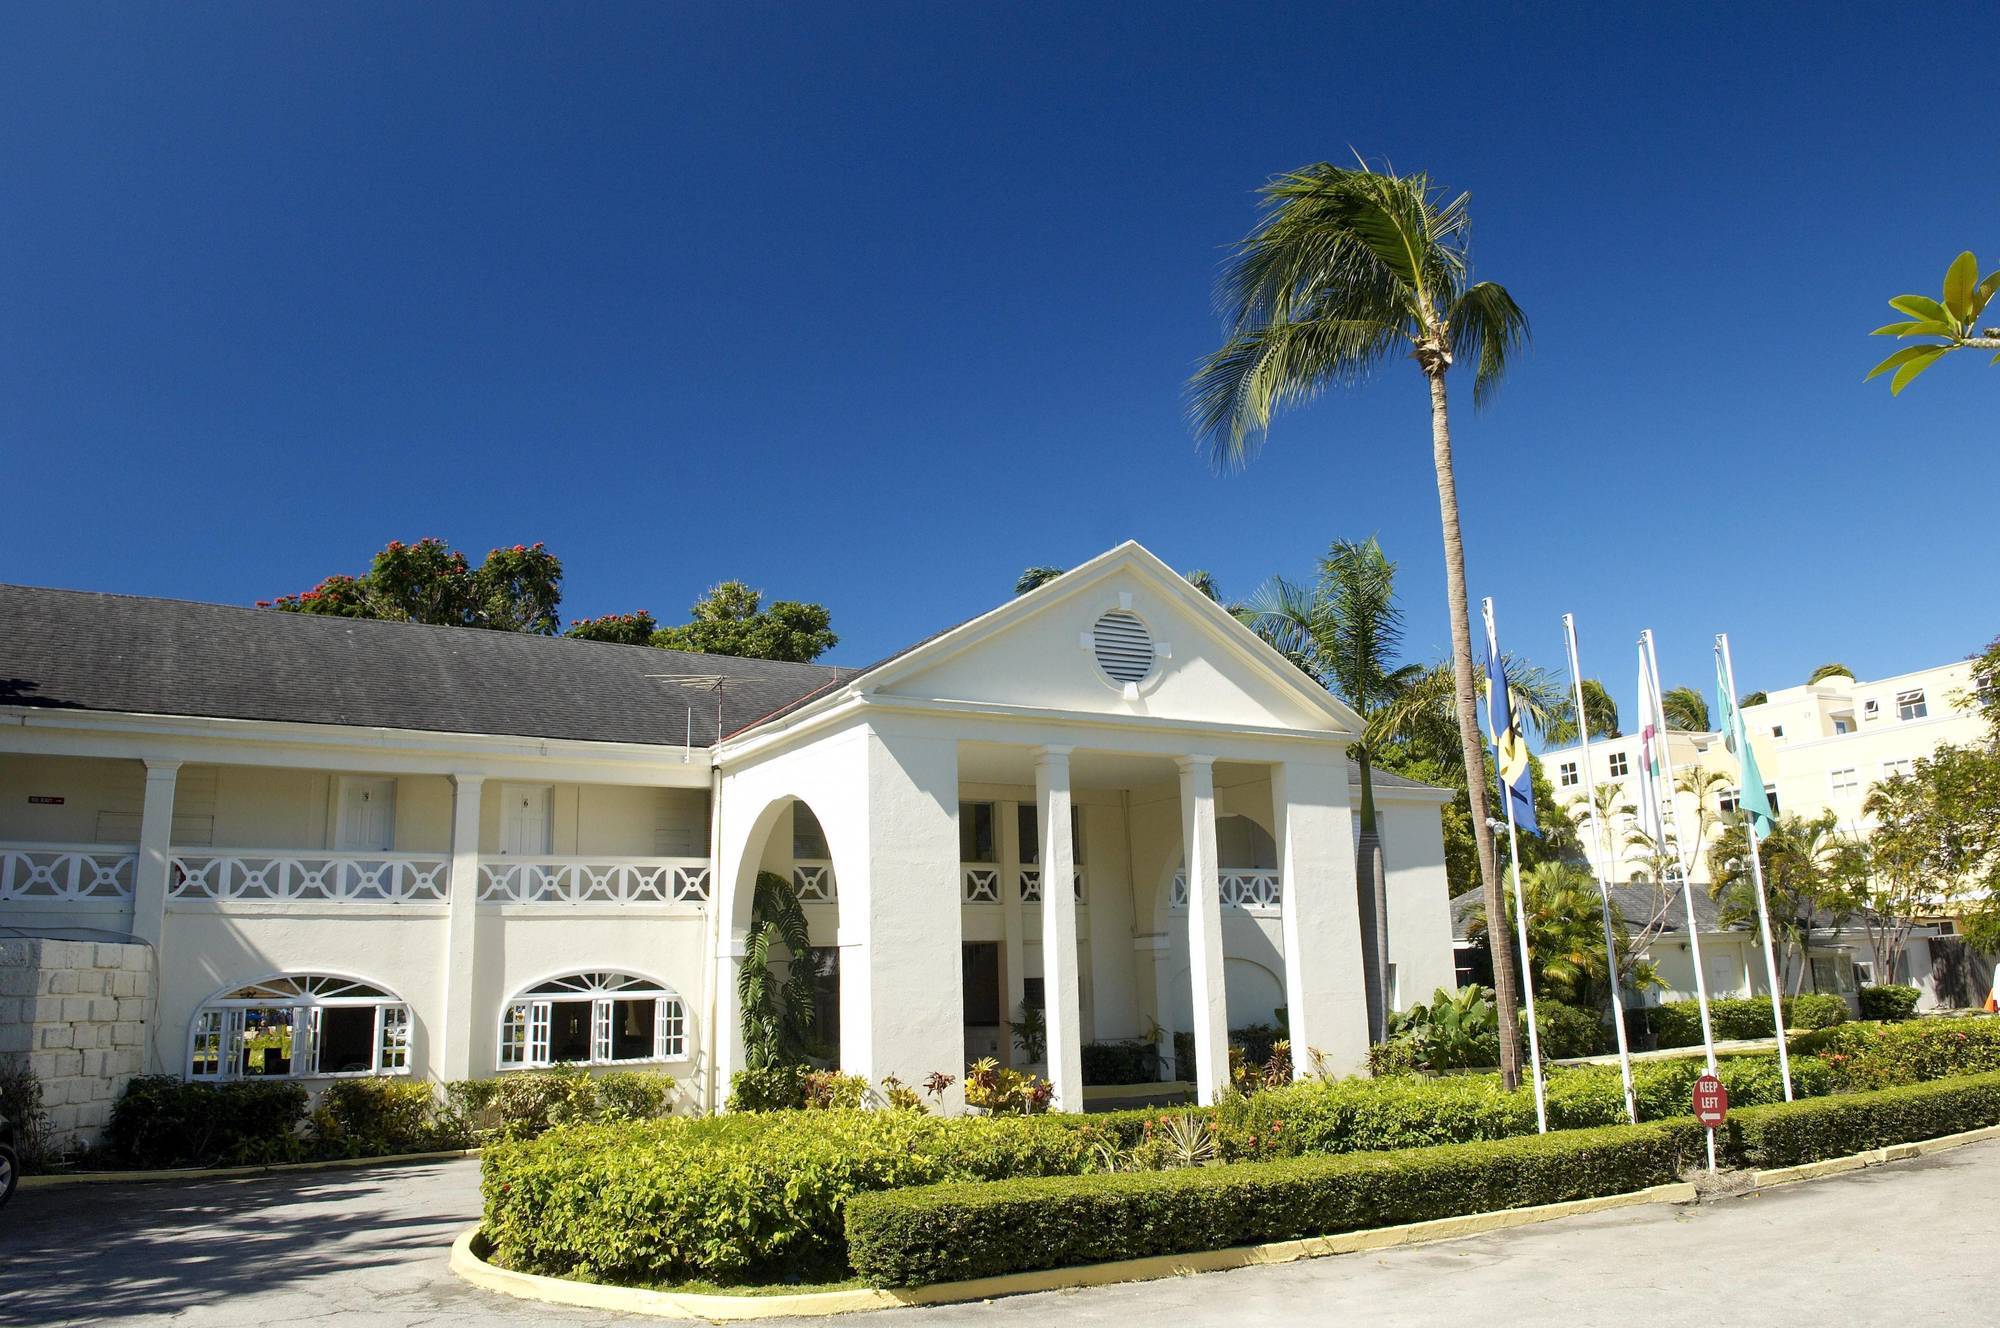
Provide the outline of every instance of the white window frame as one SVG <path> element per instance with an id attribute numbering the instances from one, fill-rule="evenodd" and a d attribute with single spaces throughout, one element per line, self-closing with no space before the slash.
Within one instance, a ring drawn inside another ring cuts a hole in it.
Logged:
<path id="1" fill-rule="evenodd" d="M 1863 706 L 1863 718 L 1872 718 L 1879 717 L 1879 700 L 1871 698 L 1864 701 Z"/>
<path id="2" fill-rule="evenodd" d="M 1785 736 L 1785 730 L 1783 724 L 1776 724 L 1771 727 L 1771 735 L 1774 740 L 1783 740 Z"/>
<path id="3" fill-rule="evenodd" d="M 1924 688 L 1902 690 L 1896 696 L 1899 721 L 1908 722 L 1928 717 L 1927 695 Z"/>
<path id="4" fill-rule="evenodd" d="M 1628 753 L 1623 752 L 1613 752 L 1607 755 L 1607 773 L 1609 778 L 1623 778 L 1629 775 L 1630 769 Z"/>
<path id="5" fill-rule="evenodd" d="M 1910 777 L 1914 776 L 1914 761 L 1910 758 L 1896 758 L 1881 761 L 1882 778 L 1886 780 L 1900 775 Z"/>
<path id="6" fill-rule="evenodd" d="M 339 1079 L 410 1075 L 411 1008 L 382 985 L 365 979 L 322 973 L 271 974 L 254 982 L 232 987 L 200 1004 L 191 1022 L 184 1061 L 184 1079 L 199 1082 L 272 1079 Z M 322 1011 L 332 1008 L 372 1008 L 374 1013 L 370 1067 L 364 1070 L 320 1072 Z M 292 1065 L 284 1075 L 244 1075 L 240 1069 L 248 1011 L 281 1010 L 290 1012 L 293 1041 Z M 196 1049 L 206 1041 L 214 1045 L 214 1072 L 198 1072 L 195 1068 Z"/>
<path id="7" fill-rule="evenodd" d="M 1559 787 L 1576 787 L 1580 782 L 1580 772 L 1576 761 L 1560 762 L 1558 767 L 1559 779 Z"/>
<path id="8" fill-rule="evenodd" d="M 497 1068 L 502 1070 L 548 1068 L 555 1064 L 550 1049 L 554 1003 L 589 1003 L 591 1007 L 591 1056 L 577 1065 L 618 1066 L 683 1062 L 690 1058 L 687 1008 L 681 997 L 664 983 L 628 972 L 590 971 L 557 975 L 532 984 L 503 1005 L 500 1013 Z M 618 1003 L 651 999 L 654 1007 L 654 1044 L 651 1056 L 615 1058 L 612 1051 Z"/>
<path id="9" fill-rule="evenodd" d="M 1858 767 L 1844 767 L 1831 770 L 1829 774 L 1830 788 L 1833 793 L 1851 793 L 1859 789 Z"/>

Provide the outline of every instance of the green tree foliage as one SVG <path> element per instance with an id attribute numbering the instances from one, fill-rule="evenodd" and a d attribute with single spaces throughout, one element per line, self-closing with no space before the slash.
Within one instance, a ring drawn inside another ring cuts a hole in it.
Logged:
<path id="1" fill-rule="evenodd" d="M 1828 811 L 1810 818 L 1795 814 L 1782 814 L 1759 845 L 1766 899 L 1774 941 L 1779 945 L 1781 970 L 1790 975 L 1790 990 L 1798 991 L 1811 967 L 1803 962 L 1811 929 L 1842 926 L 1860 910 L 1863 902 L 1855 893 L 1855 883 L 1864 877 L 1858 868 L 1860 848 L 1853 838 L 1840 833 L 1835 813 Z M 1726 820 L 1709 850 L 1710 894 L 1719 902 L 1722 921 L 1728 925 L 1755 925 L 1757 920 L 1753 867 L 1747 847 L 1745 819 L 1738 813 Z"/>
<path id="2" fill-rule="evenodd" d="M 593 619 L 588 618 L 575 620 L 562 633 L 569 638 L 648 647 L 659 629 L 657 623 L 647 610 L 627 614 L 609 614 Z"/>
<path id="3" fill-rule="evenodd" d="M 1608 1011 L 1610 998 L 1601 894 L 1589 870 L 1570 862 L 1543 862 L 1523 871 L 1522 884 L 1537 993 L 1580 1008 Z M 1627 975 L 1627 985 L 1640 988 L 1663 985 L 1651 963 L 1639 957 L 1633 946 L 1626 921 L 1614 913 L 1612 921 L 1620 972 Z M 1469 936 L 1484 939 L 1489 923 L 1483 906 L 1469 921 Z M 1513 937 L 1511 914 L 1503 924 L 1503 935 Z"/>
<path id="4" fill-rule="evenodd" d="M 692 607 L 692 622 L 658 630 L 652 637 L 652 644 L 664 648 L 770 660 L 809 662 L 836 644 L 839 638 L 830 630 L 830 611 L 818 604 L 776 600 L 767 607 L 762 605 L 762 593 L 739 581 L 726 581 L 714 587 Z"/>
<path id="5" fill-rule="evenodd" d="M 1894 297 L 1888 302 L 1904 319 L 1878 328 L 1870 335 L 1936 338 L 1895 351 L 1867 374 L 1864 381 L 1894 370 L 1890 390 L 1895 397 L 1915 378 L 1948 353 L 1960 349 L 1995 350 L 1991 363 L 2000 364 L 2000 327 L 1978 328 L 1977 323 L 1996 290 L 2000 290 L 2000 270 L 1981 278 L 1975 253 L 1965 250 L 1948 267 L 1940 299 L 1911 294 Z"/>
<path id="6" fill-rule="evenodd" d="M 1592 739 L 1622 737 L 1617 703 L 1598 679 L 1585 678 L 1582 682 L 1585 716 Z M 1544 739 L 1552 744 L 1573 743 L 1580 738 L 1580 730 L 1575 722 L 1573 701 L 1564 701 L 1559 713 L 1543 730 Z"/>
<path id="7" fill-rule="evenodd" d="M 1746 708 L 1751 706 L 1765 704 L 1768 700 L 1768 693 L 1762 690 L 1757 690 L 1745 694 L 1738 699 L 1739 708 Z"/>
<path id="8" fill-rule="evenodd" d="M 1855 676 L 1851 668 L 1841 663 L 1827 663 L 1816 668 L 1807 679 L 1808 686 L 1836 677 L 1845 677 L 1851 680 Z"/>
<path id="9" fill-rule="evenodd" d="M 428 537 L 410 545 L 394 540 L 375 556 L 369 571 L 359 577 L 335 575 L 304 592 L 258 603 L 262 607 L 297 613 L 394 620 L 549 635 L 557 632 L 562 566 L 540 543 L 493 550 L 476 569 L 464 553 L 449 548 L 443 541 Z"/>
<path id="10" fill-rule="evenodd" d="M 1661 694 L 1660 705 L 1669 731 L 1706 732 L 1710 728 L 1710 717 L 1706 699 L 1698 689 L 1684 686 L 1668 689 Z"/>

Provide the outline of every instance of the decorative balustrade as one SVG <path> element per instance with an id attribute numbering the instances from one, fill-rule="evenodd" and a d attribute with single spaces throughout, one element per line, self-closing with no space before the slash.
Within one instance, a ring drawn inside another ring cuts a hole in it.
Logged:
<path id="1" fill-rule="evenodd" d="M 1039 904 L 1042 899 L 1042 872 L 1038 866 L 1023 866 L 1019 874 L 1019 883 L 1022 902 Z M 1073 874 L 1075 897 L 1079 904 L 1085 901 L 1084 873 L 1082 867 L 1076 867 Z"/>
<path id="2" fill-rule="evenodd" d="M 1281 874 L 1275 869 L 1259 869 L 1223 868 L 1218 873 L 1219 893 L 1222 906 L 1258 910 L 1276 910 L 1282 905 Z M 1175 874 L 1170 894 L 1170 905 L 1176 908 L 1187 908 L 1189 898 L 1186 874 L 1182 871 Z"/>
<path id="3" fill-rule="evenodd" d="M 793 882 L 795 891 L 801 903 L 835 903 L 837 898 L 836 882 L 831 861 L 798 861 L 793 868 Z"/>
<path id="4" fill-rule="evenodd" d="M 33 900 L 76 902 L 129 900 L 133 894 L 137 855 L 134 847 L 46 844 L 0 844 L 0 901 Z"/>
<path id="5" fill-rule="evenodd" d="M 216 852 L 177 852 L 172 855 L 168 897 L 186 900 L 372 904 L 444 903 L 448 900 L 449 859 L 441 855 L 405 853 L 336 854 L 277 850 L 236 849 Z"/>
<path id="6" fill-rule="evenodd" d="M 710 868 L 706 860 L 657 858 L 600 858 L 586 857 L 501 857 L 480 859 L 478 897 L 482 902 L 565 905 L 593 903 L 624 904 L 704 903 L 710 896 Z"/>
<path id="7" fill-rule="evenodd" d="M 997 866 L 981 864 L 962 864 L 962 900 L 966 903 L 996 904 L 1000 902 L 999 890 L 1000 870 Z"/>

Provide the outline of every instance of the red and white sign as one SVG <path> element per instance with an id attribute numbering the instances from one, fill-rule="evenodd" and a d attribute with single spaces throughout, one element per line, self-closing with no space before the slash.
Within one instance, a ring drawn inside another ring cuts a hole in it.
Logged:
<path id="1" fill-rule="evenodd" d="M 1696 1080 L 1693 1090 L 1693 1112 L 1700 1124 L 1711 1131 L 1723 1124 L 1728 1108 L 1728 1092 L 1717 1076 L 1712 1073 L 1705 1073 Z"/>

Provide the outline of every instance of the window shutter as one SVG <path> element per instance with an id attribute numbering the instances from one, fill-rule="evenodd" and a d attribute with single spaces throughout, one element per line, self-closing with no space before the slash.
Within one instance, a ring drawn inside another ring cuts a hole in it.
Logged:
<path id="1" fill-rule="evenodd" d="M 535 1001 L 530 1007 L 530 1014 L 527 1064 L 544 1065 L 549 1062 L 550 1042 L 551 1004 L 547 1001 Z"/>
<path id="2" fill-rule="evenodd" d="M 615 1002 L 607 998 L 601 998 L 593 1001 L 592 1060 L 607 1063 L 612 1057 L 613 1018 Z"/>

